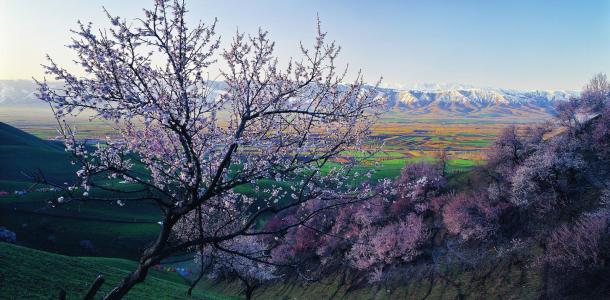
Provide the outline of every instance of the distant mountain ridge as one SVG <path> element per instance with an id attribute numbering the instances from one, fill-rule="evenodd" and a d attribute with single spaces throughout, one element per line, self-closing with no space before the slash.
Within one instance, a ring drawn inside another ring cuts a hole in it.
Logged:
<path id="1" fill-rule="evenodd" d="M 35 94 L 36 90 L 36 87 L 33 81 L 29 80 L 0 80 L 0 106 L 33 106 L 31 105 L 39 106 L 44 103 L 37 98 Z"/>
<path id="2" fill-rule="evenodd" d="M 442 116 L 449 117 L 466 117 L 470 118 L 483 117 L 496 117 L 549 118 L 555 113 L 555 107 L 558 102 L 565 101 L 572 97 L 578 96 L 578 91 L 523 91 L 507 89 L 489 88 L 458 87 L 446 89 L 411 89 L 407 90 L 389 89 L 384 88 L 379 91 L 387 96 L 387 106 L 393 111 L 412 115 L 434 117 Z"/>
<path id="3" fill-rule="evenodd" d="M 505 89 L 483 88 L 470 88 L 466 89 L 421 90 L 415 89 L 403 90 L 389 89 L 382 89 L 383 92 L 393 96 L 398 103 L 407 105 L 420 104 L 428 104 L 436 101 L 441 102 L 455 103 L 455 102 L 479 104 L 514 104 L 539 103 L 543 104 L 552 103 L 559 101 L 564 101 L 570 98 L 578 95 L 578 91 L 546 91 L 542 90 L 530 91 L 524 91 Z"/>
<path id="4" fill-rule="evenodd" d="M 379 92 L 386 96 L 388 100 L 387 104 L 389 109 L 394 112 L 404 113 L 411 116 L 430 117 L 444 116 L 449 117 L 466 117 L 470 118 L 485 117 L 501 117 L 548 118 L 554 114 L 556 103 L 578 96 L 578 91 L 568 91 L 564 90 L 548 91 L 539 90 L 533 91 L 525 91 L 497 88 L 478 88 L 473 86 L 453 84 L 449 85 L 425 84 L 408 89 L 380 88 Z M 22 80 L 0 80 L 0 107 L 5 106 L 21 107 L 30 106 L 43 106 L 46 105 L 35 96 L 36 88 L 32 81 Z"/>

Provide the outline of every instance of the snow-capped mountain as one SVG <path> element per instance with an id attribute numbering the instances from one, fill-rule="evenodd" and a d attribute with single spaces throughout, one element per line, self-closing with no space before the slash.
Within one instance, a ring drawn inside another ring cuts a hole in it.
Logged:
<path id="1" fill-rule="evenodd" d="M 393 111 L 407 114 L 428 117 L 467 117 L 471 118 L 484 117 L 506 117 L 543 118 L 548 119 L 554 112 L 555 104 L 559 101 L 563 101 L 578 95 L 578 91 L 525 91 L 497 88 L 479 88 L 467 85 L 453 84 L 423 84 L 407 89 L 379 88 L 379 92 L 386 95 L 388 108 Z M 35 97 L 36 87 L 32 81 L 20 80 L 0 80 L 0 107 L 26 107 L 37 106 L 41 107 L 47 105 Z M 219 89 L 224 86 L 220 82 Z"/>
<path id="2" fill-rule="evenodd" d="M 490 117 L 499 116 L 523 116 L 535 114 L 550 117 L 554 112 L 555 104 L 559 101 L 563 101 L 578 95 L 578 91 L 522 91 L 507 89 L 466 87 L 461 86 L 447 89 L 440 89 L 433 86 L 434 88 L 401 90 L 393 89 L 381 89 L 381 93 L 387 96 L 387 104 L 390 109 L 416 115 L 436 114 L 473 117 L 480 116 Z"/>
<path id="3" fill-rule="evenodd" d="M 0 106 L 31 106 L 33 105 L 38 106 L 45 104 L 35 96 L 36 89 L 35 85 L 33 81 L 25 80 L 0 80 Z"/>

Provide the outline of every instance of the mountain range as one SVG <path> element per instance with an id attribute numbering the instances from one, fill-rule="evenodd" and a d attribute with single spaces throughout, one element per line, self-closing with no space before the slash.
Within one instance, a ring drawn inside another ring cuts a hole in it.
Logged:
<path id="1" fill-rule="evenodd" d="M 528 91 L 498 88 L 483 88 L 461 85 L 450 85 L 424 84 L 408 89 L 380 88 L 379 92 L 386 96 L 388 109 L 394 114 L 405 115 L 405 117 L 434 118 L 510 118 L 531 120 L 548 119 L 555 113 L 554 107 L 557 102 L 578 96 L 578 92 L 565 90 L 547 91 L 540 90 Z M 35 95 L 36 89 L 33 81 L 21 80 L 0 80 L 0 107 L 13 107 L 46 106 L 43 102 L 37 99 Z"/>
<path id="2" fill-rule="evenodd" d="M 501 117 L 505 118 L 548 119 L 555 113 L 555 105 L 559 102 L 578 96 L 578 91 L 525 91 L 496 88 L 455 87 L 446 89 L 412 89 L 408 90 L 388 89 L 381 89 L 381 93 L 387 96 L 387 106 L 394 112 L 400 112 L 411 116 L 430 117 L 442 117 L 489 118 Z"/>
<path id="3" fill-rule="evenodd" d="M 35 95 L 36 87 L 33 81 L 27 80 L 0 80 L 0 107 L 5 106 L 15 106 L 19 107 L 26 106 L 36 106 L 45 105 Z"/>

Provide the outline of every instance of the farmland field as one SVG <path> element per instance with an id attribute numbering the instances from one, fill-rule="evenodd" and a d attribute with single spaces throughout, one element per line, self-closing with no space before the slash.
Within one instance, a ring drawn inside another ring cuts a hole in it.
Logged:
<path id="1" fill-rule="evenodd" d="M 485 122 L 468 119 L 435 119 L 415 118 L 393 113 L 387 113 L 375 126 L 371 135 L 371 146 L 376 149 L 383 144 L 383 151 L 375 156 L 377 160 L 381 162 L 380 167 L 386 175 L 392 177 L 398 174 L 398 170 L 407 163 L 425 160 L 430 161 L 438 157 L 442 150 L 448 154 L 450 171 L 461 171 L 472 167 L 485 160 L 485 153 L 497 135 L 508 123 L 501 123 Z M 47 108 L 39 108 L 25 114 L 17 109 L 7 109 L 0 112 L 0 121 L 16 127 L 45 140 L 53 139 L 57 136 L 56 124 Z M 77 136 L 81 138 L 102 139 L 113 134 L 110 124 L 100 121 L 90 122 L 86 116 L 75 118 L 71 120 L 77 129 Z M 345 152 L 344 156 L 349 157 L 354 153 Z M 526 123 L 516 123 L 520 126 L 526 126 Z M 17 117 L 26 115 L 29 117 Z"/>

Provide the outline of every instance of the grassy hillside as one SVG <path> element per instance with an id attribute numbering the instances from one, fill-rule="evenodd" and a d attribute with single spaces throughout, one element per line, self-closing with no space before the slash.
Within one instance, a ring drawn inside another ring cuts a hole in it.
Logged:
<path id="1" fill-rule="evenodd" d="M 77 299 L 82 297 L 97 274 L 102 274 L 107 278 L 100 292 L 106 292 L 136 266 L 133 261 L 109 258 L 71 257 L 35 250 L 28 248 L 0 242 L 0 299 L 48 299 L 57 297 L 60 289 L 64 289 L 67 293 L 67 299 Z M 144 283 L 137 286 L 129 293 L 126 299 L 234 299 L 200 289 L 193 290 L 193 297 L 186 297 L 188 286 L 184 280 L 174 273 L 152 270 Z"/>
<path id="2" fill-rule="evenodd" d="M 64 150 L 61 144 L 44 140 L 4 123 L 0 122 L 0 191 L 8 191 L 10 195 L 0 197 L 0 225 L 16 232 L 18 241 L 22 244 L 38 249 L 72 255 L 95 255 L 112 257 L 135 258 L 140 252 L 142 247 L 156 235 L 159 227 L 160 213 L 155 205 L 144 202 L 120 207 L 115 203 L 91 202 L 77 202 L 51 208 L 48 201 L 59 196 L 58 192 L 38 192 L 33 190 L 31 180 L 22 173 L 32 174 L 40 170 L 46 178 L 57 183 L 68 181 L 74 178 L 76 169 L 70 162 L 70 157 Z M 91 195 L 97 197 L 119 197 L 99 190 L 92 190 Z M 80 244 L 83 240 L 91 241 L 95 248 L 94 251 L 84 249 Z M 12 191 L 31 189 L 27 195 L 15 195 Z M 119 184 L 115 182 L 107 182 L 126 189 L 133 188 L 128 184 Z M 115 247 L 118 242 L 123 247 Z"/>
<path id="3" fill-rule="evenodd" d="M 123 207 L 114 202 L 84 201 L 71 202 L 53 208 L 48 201 L 59 196 L 59 192 L 41 192 L 33 191 L 25 195 L 11 195 L 0 197 L 0 225 L 16 233 L 19 243 L 33 248 L 70 255 L 94 255 L 135 259 L 143 247 L 155 237 L 159 229 L 158 222 L 161 218 L 158 208 L 150 202 L 143 202 L 131 203 Z M 26 184 L 19 184 L 9 181 L 0 181 L 0 186 L 9 189 L 25 188 Z M 95 249 L 86 249 L 81 246 L 82 240 L 89 240 L 93 245 Z M 96 195 L 99 191 L 94 190 L 91 194 Z M 115 245 L 122 244 L 121 248 Z"/>
<path id="4" fill-rule="evenodd" d="M 1 122 L 0 123 L 0 157 L 2 166 L 0 169 L 0 180 L 17 181 L 27 181 L 28 177 L 23 174 L 33 174 L 39 170 L 43 172 L 48 179 L 53 180 L 64 180 L 74 177 L 75 168 L 70 163 L 70 157 L 59 144 L 43 140 L 25 132 Z"/>

